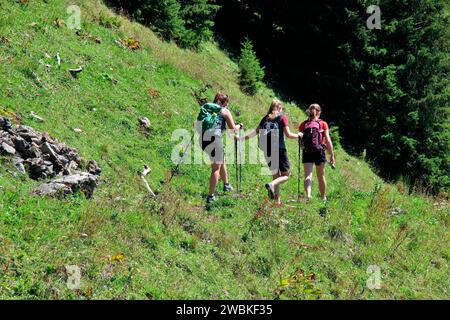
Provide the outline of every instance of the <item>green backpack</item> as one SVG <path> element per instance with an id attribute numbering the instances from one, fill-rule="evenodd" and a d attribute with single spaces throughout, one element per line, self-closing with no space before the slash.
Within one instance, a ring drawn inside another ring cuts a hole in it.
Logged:
<path id="1" fill-rule="evenodd" d="M 219 117 L 222 107 L 216 104 L 212 103 L 206 103 L 201 107 L 197 120 L 198 121 L 202 122 L 202 133 L 206 132 L 208 130 L 217 128 Z"/>

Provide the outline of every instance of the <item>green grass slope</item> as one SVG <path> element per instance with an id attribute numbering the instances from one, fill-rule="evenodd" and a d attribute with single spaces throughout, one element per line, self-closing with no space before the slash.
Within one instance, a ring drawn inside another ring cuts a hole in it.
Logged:
<path id="1" fill-rule="evenodd" d="M 0 115 L 18 115 L 22 123 L 35 127 L 76 148 L 84 158 L 97 160 L 103 170 L 101 182 L 92 200 L 77 194 L 62 200 L 32 197 L 29 192 L 40 183 L 23 176 L 14 176 L 11 161 L 8 157 L 0 157 L 0 298 L 13 299 L 265 299 L 367 299 L 448 298 L 448 204 L 402 192 L 401 184 L 394 186 L 383 183 L 362 160 L 351 157 L 342 150 L 337 151 L 338 169 L 327 172 L 330 202 L 326 210 L 318 201 L 308 204 L 295 202 L 297 186 L 295 175 L 283 189 L 285 206 L 277 208 L 266 202 L 265 184 L 268 178 L 260 175 L 260 165 L 247 165 L 244 169 L 244 189 L 242 195 L 220 196 L 218 203 L 207 211 L 203 204 L 210 168 L 205 165 L 182 165 L 178 174 L 167 184 L 173 165 L 170 160 L 173 144 L 170 137 L 175 129 L 190 129 L 199 109 L 190 91 L 210 83 L 209 98 L 218 89 L 230 94 L 237 119 L 250 127 L 256 126 L 275 94 L 267 88 L 254 99 L 242 94 L 237 83 L 237 66 L 211 42 L 199 53 L 183 50 L 170 43 L 161 42 L 149 29 L 112 14 L 100 1 L 75 1 L 81 8 L 82 34 L 78 35 L 64 25 L 59 28 L 53 22 L 58 18 L 68 20 L 67 6 L 73 1 L 0 1 Z M 152 188 L 159 193 L 156 201 L 149 198 L 136 173 L 147 163 L 153 170 L 148 177 Z M 78 265 L 81 269 L 81 286 L 77 291 L 67 288 L 66 265 Z M 293 129 L 305 117 L 300 108 L 287 102 L 286 109 Z M 379 289 L 371 290 L 366 286 L 371 276 L 368 266 L 379 266 L 382 284 Z M 133 51 L 117 46 L 115 39 L 134 37 L 141 41 L 141 49 Z M 138 116 L 147 116 L 152 122 L 150 134 L 146 135 L 137 127 Z M 288 144 L 293 172 L 297 172 L 295 141 Z M 82 65 L 85 70 L 76 78 L 71 78 L 66 69 Z M 31 110 L 46 119 L 41 123 L 30 116 Z M 61 67 L 57 66 L 55 56 L 58 51 L 62 59 Z M 148 90 L 158 90 L 159 96 L 150 94 Z M 82 128 L 82 133 L 75 133 L 72 128 Z M 235 168 L 229 165 L 230 177 Z"/>

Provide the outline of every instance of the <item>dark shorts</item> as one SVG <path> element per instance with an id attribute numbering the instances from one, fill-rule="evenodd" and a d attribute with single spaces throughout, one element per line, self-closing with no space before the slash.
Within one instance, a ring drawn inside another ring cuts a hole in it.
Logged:
<path id="1" fill-rule="evenodd" d="M 278 164 L 277 161 L 272 161 L 270 158 L 266 156 L 266 160 L 268 163 L 269 168 L 272 172 L 276 171 L 283 172 L 289 172 L 290 170 L 290 162 L 288 158 L 287 150 L 285 149 L 279 149 L 278 156 Z"/>
<path id="2" fill-rule="evenodd" d="M 320 151 L 322 152 L 312 153 L 307 153 L 303 152 L 302 155 L 302 163 L 313 163 L 317 165 L 320 165 L 327 162 L 325 152 L 325 150 Z"/>
<path id="3" fill-rule="evenodd" d="M 206 141 L 202 140 L 201 143 L 202 150 L 206 152 L 209 155 L 211 162 L 218 163 L 223 163 L 224 161 L 224 148 L 222 140 L 222 137 L 212 136 L 210 141 Z"/>

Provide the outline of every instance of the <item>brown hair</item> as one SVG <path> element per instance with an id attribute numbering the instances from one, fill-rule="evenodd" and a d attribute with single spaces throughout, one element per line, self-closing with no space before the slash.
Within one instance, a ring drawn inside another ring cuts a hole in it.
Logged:
<path id="1" fill-rule="evenodd" d="M 214 99 L 214 103 L 217 104 L 219 104 L 224 107 L 228 104 L 229 100 L 229 97 L 226 95 L 222 93 L 218 92 L 215 97 Z"/>
<path id="2" fill-rule="evenodd" d="M 266 116 L 269 116 L 277 109 L 282 105 L 282 102 L 280 100 L 276 99 L 274 99 L 271 104 L 268 111 Z"/>
<path id="3" fill-rule="evenodd" d="M 316 113 L 320 113 L 321 112 L 321 108 L 319 104 L 311 104 L 306 112 L 310 120 L 314 119 L 316 117 Z"/>

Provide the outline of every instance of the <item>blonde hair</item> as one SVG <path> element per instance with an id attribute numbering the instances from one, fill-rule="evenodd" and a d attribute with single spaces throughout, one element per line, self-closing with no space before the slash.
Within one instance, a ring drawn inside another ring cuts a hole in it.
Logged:
<path id="1" fill-rule="evenodd" d="M 306 112 L 310 120 L 314 119 L 316 116 L 316 114 L 321 112 L 321 108 L 319 104 L 311 104 Z"/>
<path id="2" fill-rule="evenodd" d="M 282 102 L 278 99 L 274 99 L 271 104 L 267 113 L 267 117 L 268 116 L 274 113 L 274 111 L 278 109 L 282 106 Z"/>

